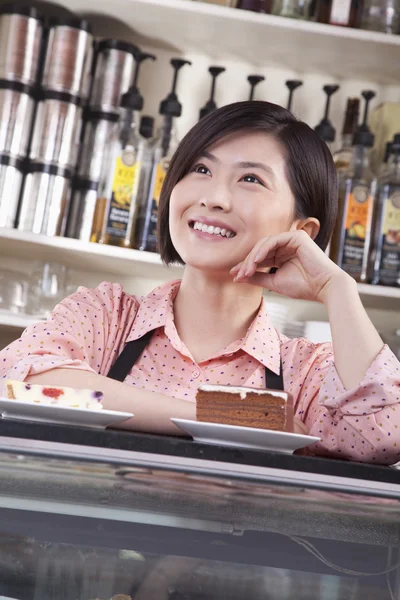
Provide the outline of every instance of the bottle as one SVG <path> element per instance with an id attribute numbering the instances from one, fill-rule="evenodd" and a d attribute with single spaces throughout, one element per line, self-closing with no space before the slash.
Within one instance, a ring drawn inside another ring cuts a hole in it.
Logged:
<path id="1" fill-rule="evenodd" d="M 344 122 L 342 132 L 341 148 L 333 154 L 333 158 L 339 177 L 348 170 L 352 155 L 352 148 L 354 135 L 358 124 L 359 114 L 359 98 L 348 98 Z"/>
<path id="2" fill-rule="evenodd" d="M 265 80 L 265 76 L 251 75 L 249 76 L 248 76 L 247 80 L 250 84 L 250 88 L 249 101 L 250 101 L 254 100 L 255 88 L 260 82 Z"/>
<path id="3" fill-rule="evenodd" d="M 378 183 L 377 205 L 374 218 L 374 232 L 371 256 L 371 274 L 370 281 L 374 284 L 400 287 L 400 133 L 394 136 L 393 143 L 388 147 L 389 156 L 388 163 L 385 169 L 381 171 Z"/>
<path id="4" fill-rule="evenodd" d="M 214 99 L 215 95 L 216 79 L 219 75 L 225 71 L 226 69 L 222 67 L 211 66 L 208 70 L 211 75 L 212 79 L 211 90 L 210 98 L 203 108 L 200 111 L 199 116 L 199 120 L 212 112 L 217 109 L 217 107 Z"/>
<path id="5" fill-rule="evenodd" d="M 363 0 L 317 0 L 315 18 L 318 22 L 328 24 L 353 28 L 359 28 L 361 24 L 362 10 Z"/>
<path id="6" fill-rule="evenodd" d="M 333 261 L 359 282 L 367 281 L 368 258 L 371 236 L 372 217 L 376 190 L 376 180 L 370 164 L 370 150 L 374 142 L 374 136 L 370 131 L 367 124 L 368 107 L 371 100 L 376 94 L 372 91 L 363 91 L 362 95 L 365 101 L 364 119 L 354 135 L 352 157 L 349 168 L 339 182 L 339 210 L 336 224 L 332 239 L 330 256 Z"/>
<path id="7" fill-rule="evenodd" d="M 269 13 L 271 12 L 272 0 L 238 0 L 237 4 L 237 8 L 245 10 L 249 10 L 254 12 Z"/>
<path id="8" fill-rule="evenodd" d="M 336 132 L 329 119 L 330 102 L 333 94 L 339 89 L 339 85 L 326 85 L 322 88 L 326 95 L 326 101 L 324 115 L 320 123 L 315 127 L 315 131 L 319 136 L 328 146 L 331 150 L 331 145 L 335 139 Z"/>
<path id="9" fill-rule="evenodd" d="M 96 242 L 125 247 L 129 248 L 133 247 L 133 237 L 136 215 L 138 196 L 142 174 L 142 141 L 137 130 L 137 112 L 143 109 L 143 99 L 137 86 L 140 64 L 148 58 L 155 59 L 153 55 L 141 53 L 136 56 L 136 67 L 133 85 L 121 98 L 121 116 L 107 143 L 110 144 L 111 161 L 103 162 L 98 191 L 98 198 L 96 206 L 96 223 L 101 223 L 100 229 L 95 234 Z"/>
<path id="10" fill-rule="evenodd" d="M 307 16 L 307 10 L 308 0 L 273 0 L 272 10 L 272 14 L 278 16 L 289 18 L 298 19 L 305 19 Z"/>
<path id="11" fill-rule="evenodd" d="M 140 148 L 141 171 L 142 177 L 140 178 L 138 192 L 137 196 L 138 200 L 137 217 L 134 238 L 136 240 L 138 228 L 145 217 L 148 196 L 154 161 L 154 149 L 157 140 L 153 137 L 154 127 L 154 119 L 150 116 L 145 115 L 141 117 L 139 132 L 141 137 Z"/>
<path id="12" fill-rule="evenodd" d="M 163 117 L 163 121 L 155 143 L 153 165 L 149 190 L 146 202 L 144 208 L 138 218 L 135 236 L 135 247 L 142 251 L 157 252 L 157 237 L 158 207 L 162 187 L 171 158 L 178 145 L 178 141 L 173 128 L 173 119 L 180 116 L 182 111 L 182 107 L 175 92 L 177 83 L 179 70 L 186 64 L 191 64 L 190 61 L 179 59 L 171 59 L 171 64 L 174 70 L 174 76 L 171 93 L 160 103 L 160 113 Z"/>
<path id="13" fill-rule="evenodd" d="M 289 92 L 288 100 L 287 105 L 287 110 L 291 111 L 292 107 L 293 97 L 294 91 L 298 88 L 303 85 L 303 82 L 299 80 L 290 80 L 286 81 L 286 87 L 288 88 Z"/>

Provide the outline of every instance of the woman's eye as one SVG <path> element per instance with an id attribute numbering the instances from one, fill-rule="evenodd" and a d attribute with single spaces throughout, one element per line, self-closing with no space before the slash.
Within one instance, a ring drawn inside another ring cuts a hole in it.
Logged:
<path id="1" fill-rule="evenodd" d="M 198 165 L 194 165 L 194 167 L 190 170 L 193 172 L 201 174 L 207 175 L 211 173 L 209 169 L 206 166 L 202 164 L 196 164 Z"/>
<path id="2" fill-rule="evenodd" d="M 252 174 L 249 174 L 242 177 L 241 181 L 243 181 L 246 183 L 255 183 L 261 185 L 265 187 L 262 181 L 256 176 Z"/>

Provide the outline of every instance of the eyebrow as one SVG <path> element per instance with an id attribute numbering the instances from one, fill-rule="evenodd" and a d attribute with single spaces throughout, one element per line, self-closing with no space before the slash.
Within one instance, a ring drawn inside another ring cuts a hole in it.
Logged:
<path id="1" fill-rule="evenodd" d="M 268 174 L 273 180 L 275 180 L 275 176 L 274 172 L 271 167 L 263 163 L 250 161 L 242 161 L 235 164 L 235 167 L 246 169 L 251 168 L 258 169 L 262 170 Z M 201 153 L 201 157 L 207 158 L 212 162 L 216 163 L 220 162 L 215 155 L 206 150 Z"/>

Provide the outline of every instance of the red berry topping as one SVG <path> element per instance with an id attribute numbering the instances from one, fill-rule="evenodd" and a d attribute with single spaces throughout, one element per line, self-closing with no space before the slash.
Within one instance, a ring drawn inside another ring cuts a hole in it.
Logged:
<path id="1" fill-rule="evenodd" d="M 45 396 L 52 398 L 58 399 L 59 397 L 60 396 L 64 394 L 64 391 L 61 389 L 57 388 L 53 388 L 47 387 L 49 388 L 43 388 L 42 394 Z"/>

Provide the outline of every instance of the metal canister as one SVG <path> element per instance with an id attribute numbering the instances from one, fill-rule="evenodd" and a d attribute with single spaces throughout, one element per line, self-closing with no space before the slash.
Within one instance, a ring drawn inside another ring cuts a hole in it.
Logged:
<path id="1" fill-rule="evenodd" d="M 122 95 L 128 90 L 133 81 L 135 66 L 135 56 L 139 54 L 139 49 L 135 46 L 126 42 L 114 39 L 101 40 L 98 46 L 96 52 L 94 77 L 91 95 L 89 104 L 92 109 L 99 110 L 105 112 L 118 112 Z"/>
<path id="2" fill-rule="evenodd" d="M 19 82 L 13 81 L 0 80 L 0 153 L 10 154 L 15 157 L 25 157 L 27 152 L 35 106 L 35 102 L 33 88 Z"/>
<path id="3" fill-rule="evenodd" d="M 81 123 L 82 109 L 79 97 L 60 92 L 46 91 L 42 95 L 38 104 L 30 155 L 31 159 L 40 163 L 50 163 L 65 167 L 74 168 L 76 163 Z"/>
<path id="4" fill-rule="evenodd" d="M 35 84 L 37 80 L 43 36 L 43 23 L 37 9 L 32 6 L 15 4 L 0 5 L 0 79 L 18 81 L 30 85 Z"/>
<path id="5" fill-rule="evenodd" d="M 0 227 L 14 228 L 20 195 L 23 177 L 23 163 L 22 161 L 0 153 Z"/>
<path id="6" fill-rule="evenodd" d="M 90 73 L 93 55 L 93 38 L 88 20 L 67 19 L 52 19 L 48 40 L 42 81 L 43 89 L 59 91 L 87 98 L 90 84 Z"/>
<path id="7" fill-rule="evenodd" d="M 26 177 L 22 197 L 18 226 L 19 230 L 45 234 L 49 236 L 63 235 L 65 231 L 67 213 L 69 206 L 72 174 L 70 170 L 48 164 L 32 163 L 29 167 Z"/>
<path id="8" fill-rule="evenodd" d="M 71 202 L 69 213 L 66 236 L 88 242 L 91 241 L 95 221 L 98 183 L 93 181 L 81 180 L 76 183 Z"/>
<path id="9" fill-rule="evenodd" d="M 102 166 L 106 156 L 113 150 L 109 143 L 112 133 L 115 128 L 119 118 L 117 114 L 113 113 L 91 112 L 85 126 L 84 138 L 81 150 L 78 168 L 78 175 L 81 179 L 99 182 L 102 171 Z"/>

